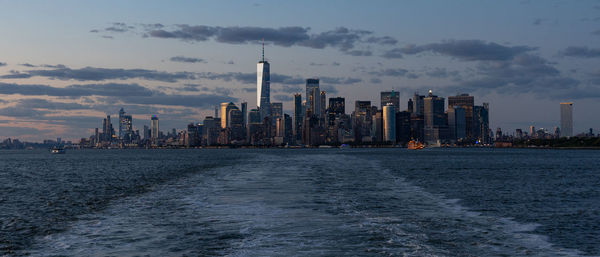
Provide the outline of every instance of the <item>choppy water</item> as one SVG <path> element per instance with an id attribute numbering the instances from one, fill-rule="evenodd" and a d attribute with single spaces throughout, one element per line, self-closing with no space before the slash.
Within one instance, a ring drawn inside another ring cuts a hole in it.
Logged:
<path id="1" fill-rule="evenodd" d="M 344 255 L 475 256 L 493 255 L 520 256 L 600 255 L 600 151 L 526 150 L 504 149 L 428 149 L 420 152 L 401 149 L 295 149 L 235 150 L 103 150 L 70 151 L 65 155 L 53 155 L 40 151 L 0 151 L 0 255 L 67 256 L 167 256 L 227 255 L 236 256 Z"/>

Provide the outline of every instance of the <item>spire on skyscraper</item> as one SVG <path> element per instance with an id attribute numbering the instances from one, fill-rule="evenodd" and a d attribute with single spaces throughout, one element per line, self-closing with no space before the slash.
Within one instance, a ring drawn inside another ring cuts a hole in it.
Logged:
<path id="1" fill-rule="evenodd" d="M 264 55 L 264 37 L 262 40 L 262 62 L 266 61 L 265 60 Z"/>

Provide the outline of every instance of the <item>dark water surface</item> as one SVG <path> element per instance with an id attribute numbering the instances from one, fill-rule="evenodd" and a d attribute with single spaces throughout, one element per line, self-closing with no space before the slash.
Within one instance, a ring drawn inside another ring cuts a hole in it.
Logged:
<path id="1" fill-rule="evenodd" d="M 70 151 L 64 155 L 52 155 L 44 151 L 0 151 L 0 255 L 63 256 L 173 256 L 221 255 L 242 256 L 298 255 L 319 256 L 369 255 L 450 256 L 553 256 L 600 255 L 600 151 L 501 149 L 427 149 L 419 152 L 402 149 L 317 149 L 215 150 L 92 150 Z"/>

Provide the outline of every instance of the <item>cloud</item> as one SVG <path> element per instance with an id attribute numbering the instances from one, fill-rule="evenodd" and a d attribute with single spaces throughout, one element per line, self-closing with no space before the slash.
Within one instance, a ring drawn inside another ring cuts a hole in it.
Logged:
<path id="1" fill-rule="evenodd" d="M 396 48 L 389 50 L 385 51 L 382 57 L 389 59 L 398 59 L 403 58 L 403 50 L 400 48 Z"/>
<path id="2" fill-rule="evenodd" d="M 454 77 L 458 76 L 459 72 L 457 71 L 453 71 L 449 72 L 446 68 L 441 68 L 437 67 L 434 69 L 426 72 L 426 76 L 427 75 L 434 78 L 443 78 Z"/>
<path id="3" fill-rule="evenodd" d="M 590 95 L 586 96 L 578 93 L 583 86 L 579 80 L 561 75 L 559 70 L 552 66 L 553 65 L 544 58 L 531 54 L 525 53 L 513 57 L 511 60 L 493 61 L 481 61 L 477 67 L 476 71 L 478 76 L 470 80 L 460 82 L 460 84 L 455 85 L 441 89 L 441 91 L 450 94 L 458 92 L 478 92 L 485 94 L 494 91 L 501 94 L 515 94 L 532 93 L 539 97 L 560 98 L 574 98 L 593 97 Z"/>
<path id="4" fill-rule="evenodd" d="M 293 100 L 293 97 L 290 95 L 274 95 L 273 98 L 274 100 L 284 102 L 288 102 Z"/>
<path id="5" fill-rule="evenodd" d="M 366 39 L 366 42 L 370 43 L 385 44 L 389 45 L 393 45 L 397 44 L 398 41 L 394 38 L 388 36 L 385 36 L 381 37 L 370 37 Z"/>
<path id="6" fill-rule="evenodd" d="M 342 52 L 352 56 L 372 56 L 372 52 L 368 50 L 347 50 Z"/>
<path id="7" fill-rule="evenodd" d="M 48 113 L 51 113 L 48 111 L 39 110 L 33 109 L 29 109 L 18 107 L 7 107 L 3 108 L 0 108 L 0 116 L 14 117 L 19 118 L 38 118 L 38 119 Z"/>
<path id="8" fill-rule="evenodd" d="M 344 77 L 320 77 L 320 79 L 321 83 L 336 84 L 342 84 L 346 85 L 349 84 L 353 84 L 362 82 L 362 79 L 358 78 Z"/>
<path id="9" fill-rule="evenodd" d="M 562 53 L 563 56 L 575 57 L 586 58 L 591 58 L 600 57 L 600 49 L 596 48 L 596 49 L 586 47 L 570 46 L 565 49 Z"/>
<path id="10" fill-rule="evenodd" d="M 598 30 L 596 30 L 591 33 L 591 34 L 596 35 L 600 35 L 600 29 Z"/>
<path id="11" fill-rule="evenodd" d="M 12 137 L 16 136 L 33 135 L 37 135 L 41 133 L 46 131 L 47 130 L 42 130 L 35 128 L 26 127 L 6 126 L 0 126 L 0 137 Z M 2 112 L 1 108 L 0 112 Z"/>
<path id="12" fill-rule="evenodd" d="M 205 59 L 190 57 L 179 56 L 175 56 L 170 58 L 170 61 L 175 62 L 193 63 L 206 63 Z"/>
<path id="13" fill-rule="evenodd" d="M 36 66 L 28 63 L 24 63 L 19 65 L 22 65 L 20 66 L 29 67 L 38 67 Z"/>
<path id="14" fill-rule="evenodd" d="M 235 26 L 227 27 L 179 24 L 170 29 L 161 28 L 157 29 L 147 29 L 144 37 L 150 37 L 170 39 L 177 39 L 190 42 L 200 42 L 213 39 L 218 42 L 232 44 L 241 44 L 258 43 L 264 40 L 265 43 L 285 47 L 300 46 L 317 49 L 323 49 L 327 47 L 335 48 L 349 55 L 362 56 L 367 56 L 372 55 L 371 51 L 354 49 L 357 44 L 384 45 L 394 44 L 397 42 L 394 38 L 387 36 L 380 37 L 368 36 L 374 33 L 370 31 L 351 29 L 343 27 L 339 27 L 332 30 L 316 33 L 310 33 L 310 28 L 297 26 L 282 27 L 276 28 L 246 26 L 246 27 Z"/>
<path id="15" fill-rule="evenodd" d="M 378 78 L 372 78 L 371 77 L 370 82 L 374 84 L 378 84 L 382 83 L 382 80 Z"/>
<path id="16" fill-rule="evenodd" d="M 74 98 L 86 96 L 104 96 L 109 97 L 114 100 L 122 101 L 124 103 L 135 104 L 158 105 L 166 105 L 196 107 L 209 107 L 222 102 L 236 102 L 237 98 L 224 95 L 225 91 L 221 91 L 220 94 L 202 94 L 188 95 L 166 94 L 162 92 L 152 90 L 137 84 L 120 84 L 116 83 L 96 84 L 72 85 L 62 88 L 53 87 L 46 85 L 35 85 L 37 84 L 24 85 L 0 82 L 0 94 L 12 95 L 16 94 L 32 96 L 50 96 L 69 97 Z"/>
<path id="17" fill-rule="evenodd" d="M 434 43 L 422 45 L 409 45 L 399 49 L 398 48 L 394 49 L 395 53 L 400 54 L 412 55 L 425 52 L 431 52 L 460 59 L 466 61 L 493 61 L 509 60 L 518 55 L 531 51 L 536 50 L 537 48 L 526 46 L 516 46 L 510 47 L 491 42 L 487 42 L 480 40 L 450 40 L 440 43 Z"/>
<path id="18" fill-rule="evenodd" d="M 113 32 L 120 33 L 127 32 L 135 28 L 135 27 L 127 25 L 127 24 L 120 22 L 116 22 L 112 23 L 112 26 L 106 28 L 103 30 L 109 32 Z"/>
<path id="19" fill-rule="evenodd" d="M 294 93 L 303 92 L 303 91 L 302 87 L 295 85 L 283 85 L 280 87 L 272 88 L 272 91 L 275 92 L 282 92 L 290 94 Z M 256 92 L 256 90 L 254 87 L 254 91 L 251 92 Z"/>
<path id="20" fill-rule="evenodd" d="M 412 73 L 405 69 L 401 68 L 387 68 L 389 69 L 385 69 L 377 71 L 373 71 L 369 72 L 370 75 L 379 76 L 400 77 L 404 77 L 412 79 L 416 79 L 419 76 L 413 73 Z"/>
<path id="21" fill-rule="evenodd" d="M 8 64 L 4 62 L 0 62 L 0 67 L 5 66 Z"/>
<path id="22" fill-rule="evenodd" d="M 329 85 L 320 85 L 320 88 L 321 90 L 326 92 L 329 96 L 333 95 L 337 95 L 339 92 L 335 86 Z"/>
<path id="23" fill-rule="evenodd" d="M 103 35 L 102 38 L 109 39 L 114 39 L 114 37 L 113 36 Z"/>
<path id="24" fill-rule="evenodd" d="M 63 102 L 59 102 L 49 101 L 45 99 L 37 99 L 22 99 L 18 101 L 17 107 L 23 109 L 32 109 L 37 108 L 55 110 L 73 110 L 88 109 L 92 108 L 88 105 L 84 105 L 77 103 L 68 102 L 68 103 Z"/>
<path id="25" fill-rule="evenodd" d="M 334 62 L 330 65 L 335 66 L 339 66 L 342 65 L 338 62 Z"/>
<path id="26" fill-rule="evenodd" d="M 536 25 L 541 25 L 542 23 L 542 19 L 538 18 L 537 19 L 536 18 L 532 24 L 538 26 Z"/>
<path id="27" fill-rule="evenodd" d="M 189 72 L 179 72 L 173 73 L 142 69 L 116 69 L 89 67 L 78 69 L 73 69 L 60 65 L 53 66 L 49 65 L 45 65 L 42 67 L 47 67 L 54 68 L 49 70 L 45 69 L 31 70 L 20 72 L 13 72 L 11 74 L 0 76 L 0 78 L 28 78 L 37 76 L 63 80 L 94 81 L 99 81 L 113 79 L 123 80 L 137 78 L 141 79 L 168 82 L 174 82 L 185 79 L 195 79 L 194 74 Z"/>

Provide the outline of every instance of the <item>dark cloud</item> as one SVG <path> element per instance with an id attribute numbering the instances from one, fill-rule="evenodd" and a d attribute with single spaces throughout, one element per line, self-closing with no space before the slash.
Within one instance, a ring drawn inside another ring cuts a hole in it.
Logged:
<path id="1" fill-rule="evenodd" d="M 313 66 L 323 66 L 326 64 L 320 63 L 316 63 L 312 62 L 308 65 Z"/>
<path id="2" fill-rule="evenodd" d="M 460 84 L 441 89 L 444 92 L 450 94 L 457 92 L 478 92 L 484 94 L 494 91 L 503 94 L 518 94 L 529 93 L 537 95 L 538 97 L 561 98 L 573 98 L 592 97 L 578 94 L 582 86 L 581 82 L 573 78 L 562 76 L 558 70 L 549 62 L 545 59 L 535 55 L 525 53 L 515 56 L 511 60 L 493 61 L 481 61 L 477 67 L 477 77 L 466 81 L 461 81 Z"/>
<path id="3" fill-rule="evenodd" d="M 598 30 L 596 30 L 591 33 L 594 35 L 600 35 L 600 29 Z"/>
<path id="4" fill-rule="evenodd" d="M 302 84 L 306 81 L 303 78 L 299 77 L 295 77 L 287 75 L 275 74 L 271 74 L 271 83 L 285 84 L 289 85 Z M 255 77 L 254 77 L 255 79 L 257 78 Z M 256 81 L 253 82 L 256 83 Z"/>
<path id="5" fill-rule="evenodd" d="M 371 75 L 378 76 L 400 77 L 404 77 L 412 79 L 418 78 L 418 75 L 412 73 L 407 70 L 402 68 L 398 68 L 394 69 L 395 68 L 388 68 L 390 69 L 385 69 L 377 71 L 375 71 L 367 72 Z"/>
<path id="6" fill-rule="evenodd" d="M 335 86 L 329 85 L 321 85 L 320 88 L 321 90 L 326 92 L 329 96 L 336 95 L 339 93 Z"/>
<path id="7" fill-rule="evenodd" d="M 71 85 L 63 88 L 53 87 L 47 85 L 31 84 L 25 84 L 3 83 L 0 82 L 0 94 L 5 94 L 10 95 L 14 94 L 40 96 L 45 95 L 50 96 L 78 97 L 95 95 L 102 96 L 114 96 L 129 95 L 152 96 L 153 92 L 150 90 L 137 84 L 119 84 L 115 83 L 99 84 Z"/>
<path id="8" fill-rule="evenodd" d="M 105 31 L 110 32 L 120 33 L 127 32 L 135 28 L 134 26 L 130 26 L 124 23 L 120 22 L 113 22 L 111 26 L 104 29 Z"/>
<path id="9" fill-rule="evenodd" d="M 88 32 L 92 33 L 99 33 L 99 30 L 97 29 L 93 29 Z"/>
<path id="10" fill-rule="evenodd" d="M 438 67 L 434 69 L 426 72 L 426 76 L 427 75 L 434 78 L 443 78 L 454 77 L 458 76 L 459 72 L 457 71 L 447 71 L 447 69 L 445 68 L 440 68 Z"/>
<path id="11" fill-rule="evenodd" d="M 51 113 L 48 111 L 24 108 L 16 106 L 18 107 L 10 107 L 0 108 L 0 116 L 14 117 L 19 118 L 34 118 L 38 119 L 46 114 Z"/>
<path id="12" fill-rule="evenodd" d="M 76 98 L 86 96 L 104 96 L 130 104 L 165 105 L 195 107 L 209 107 L 222 102 L 236 102 L 237 98 L 224 95 L 214 94 L 184 95 L 166 94 L 162 92 L 154 91 L 137 84 L 119 84 L 115 83 L 99 84 L 72 85 L 62 88 L 53 87 L 46 85 L 37 85 L 33 84 L 27 85 L 23 85 L 0 82 L 0 94 L 12 95 L 17 94 L 35 96 L 55 96 Z"/>
<path id="13" fill-rule="evenodd" d="M 410 55 L 426 52 L 431 52 L 456 58 L 467 61 L 493 61 L 509 60 L 518 55 L 537 49 L 537 48 L 526 46 L 518 46 L 508 47 L 496 43 L 479 40 L 450 40 L 440 43 L 434 43 L 423 45 L 409 45 L 399 50 L 393 49 L 399 53 Z"/>
<path id="14" fill-rule="evenodd" d="M 279 87 L 272 88 L 272 91 L 277 92 L 281 92 L 290 94 L 295 93 L 301 92 L 303 91 L 302 87 L 295 85 L 281 85 L 283 86 Z M 255 88 L 253 92 L 257 91 L 256 90 Z"/>
<path id="15" fill-rule="evenodd" d="M 366 42 L 371 43 L 384 44 L 391 45 L 395 45 L 398 41 L 394 38 L 388 36 L 384 36 L 382 37 L 370 37 L 366 39 Z"/>
<path id="16" fill-rule="evenodd" d="M 30 135 L 40 135 L 38 134 L 48 131 L 46 130 L 42 130 L 35 128 L 24 127 L 6 126 L 0 126 L 0 137 L 4 137 L 2 138 L 9 137 L 19 136 Z M 2 109 L 0 109 L 0 112 L 2 112 Z"/>
<path id="17" fill-rule="evenodd" d="M 49 70 L 42 69 L 38 70 L 31 70 L 20 72 L 14 72 L 11 74 L 0 76 L 0 78 L 28 78 L 36 76 L 43 77 L 47 77 L 53 79 L 87 81 L 99 81 L 113 79 L 123 80 L 136 78 L 150 80 L 168 82 L 175 82 L 184 79 L 195 79 L 194 74 L 189 72 L 179 72 L 173 73 L 142 69 L 115 69 L 103 68 L 87 67 L 79 69 L 73 69 L 66 67 L 63 65 L 52 66 L 46 65 L 45 67 L 49 67 L 54 68 Z"/>
<path id="18" fill-rule="evenodd" d="M 233 65 L 235 64 L 233 60 L 231 60 L 226 63 L 226 64 Z"/>
<path id="19" fill-rule="evenodd" d="M 562 53 L 562 55 L 571 57 L 590 58 L 600 57 L 600 49 L 596 48 L 595 49 L 586 47 L 570 46 L 565 49 Z"/>
<path id="20" fill-rule="evenodd" d="M 298 43 L 299 42 L 303 42 L 310 39 L 309 35 L 307 33 L 309 29 L 308 28 L 296 27 L 268 28 L 254 27 L 225 27 L 223 28 L 218 28 L 218 33 L 216 36 L 216 41 L 225 43 L 238 44 L 242 44 L 261 41 L 262 39 L 275 45 L 288 47 Z"/>
<path id="21" fill-rule="evenodd" d="M 284 47 L 297 46 L 301 46 L 318 49 L 322 49 L 328 47 L 335 48 L 347 54 L 359 56 L 368 56 L 373 54 L 370 51 L 354 49 L 356 45 L 360 43 L 382 45 L 389 45 L 398 42 L 393 38 L 388 36 L 380 37 L 373 37 L 365 38 L 374 33 L 370 31 L 350 29 L 343 27 L 339 27 L 335 29 L 318 33 L 310 33 L 310 28 L 295 26 L 275 28 L 259 27 L 241 27 L 237 26 L 229 27 L 225 27 L 198 25 L 176 25 L 174 29 L 147 29 L 145 37 L 168 38 L 179 39 L 185 41 L 205 41 L 213 39 L 218 42 L 234 44 L 260 43 L 263 39 L 265 43 Z"/>
<path id="22" fill-rule="evenodd" d="M 533 25 L 537 25 L 535 26 L 540 25 L 542 24 L 542 19 L 538 18 L 534 20 Z"/>
<path id="23" fill-rule="evenodd" d="M 358 78 L 344 77 L 320 77 L 320 79 L 321 83 L 334 84 L 339 84 L 343 85 L 359 83 L 362 82 L 362 79 Z"/>
<path id="24" fill-rule="evenodd" d="M 371 77 L 370 82 L 374 84 L 378 84 L 382 83 L 382 80 L 378 78 L 372 78 Z"/>
<path id="25" fill-rule="evenodd" d="M 284 102 L 288 102 L 293 100 L 293 96 L 291 95 L 274 95 L 273 98 L 274 100 Z"/>
<path id="26" fill-rule="evenodd" d="M 114 37 L 113 36 L 103 35 L 102 38 L 109 39 L 114 39 Z"/>
<path id="27" fill-rule="evenodd" d="M 24 109 L 32 109 L 36 108 L 39 109 L 62 110 L 69 110 L 88 109 L 92 108 L 88 105 L 84 105 L 77 103 L 68 102 L 68 103 L 63 102 L 59 102 L 49 101 L 45 99 L 22 99 L 18 101 L 17 107 Z"/>
<path id="28" fill-rule="evenodd" d="M 382 57 L 389 59 L 396 59 L 403 58 L 403 49 L 399 48 L 395 48 L 390 50 L 385 51 Z"/>
<path id="29" fill-rule="evenodd" d="M 368 50 L 347 50 L 342 52 L 352 56 L 372 56 L 372 52 Z"/>
<path id="30" fill-rule="evenodd" d="M 356 43 L 364 36 L 367 35 L 372 34 L 372 32 L 363 30 L 352 30 L 344 27 L 340 27 L 333 30 L 311 35 L 308 39 L 298 42 L 298 45 L 309 47 L 313 48 L 322 49 L 328 46 L 332 47 L 337 48 L 345 52 L 353 48 Z"/>
<path id="31" fill-rule="evenodd" d="M 0 67 L 5 66 L 8 64 L 4 62 L 0 62 Z"/>
<path id="32" fill-rule="evenodd" d="M 170 58 L 170 61 L 175 62 L 195 63 L 205 63 L 206 61 L 204 59 L 191 57 L 177 56 L 175 56 Z"/>
<path id="33" fill-rule="evenodd" d="M 342 65 L 338 62 L 334 62 L 330 65 L 335 66 L 339 66 Z"/>
<path id="34" fill-rule="evenodd" d="M 28 63 L 24 63 L 19 65 L 22 65 L 20 66 L 29 67 L 38 67 L 36 66 Z"/>
<path id="35" fill-rule="evenodd" d="M 219 95 L 225 96 L 229 96 L 233 95 L 233 89 L 230 88 L 220 87 L 211 88 L 207 87 L 201 87 L 200 90 L 201 91 L 213 93 Z"/>

